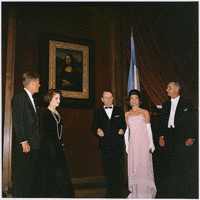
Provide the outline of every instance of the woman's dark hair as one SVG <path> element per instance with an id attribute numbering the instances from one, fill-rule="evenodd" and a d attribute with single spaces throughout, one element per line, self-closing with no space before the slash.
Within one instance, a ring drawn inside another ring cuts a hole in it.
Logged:
<path id="1" fill-rule="evenodd" d="M 140 100 L 141 100 L 141 96 L 140 91 L 133 89 L 135 90 L 131 90 L 129 93 L 128 101 L 129 100 L 130 102 L 130 97 L 133 95 L 137 95 L 139 99 Z"/>
<path id="2" fill-rule="evenodd" d="M 60 94 L 60 99 L 62 99 L 63 95 L 62 97 L 62 92 L 59 90 L 55 89 L 51 89 L 47 91 L 46 92 L 44 96 L 44 101 L 49 103 L 52 99 L 55 94 Z"/>

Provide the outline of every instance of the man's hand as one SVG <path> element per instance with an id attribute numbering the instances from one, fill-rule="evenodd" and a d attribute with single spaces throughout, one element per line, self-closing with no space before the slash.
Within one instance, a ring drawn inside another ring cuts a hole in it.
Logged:
<path id="1" fill-rule="evenodd" d="M 101 137 L 105 136 L 104 135 L 104 131 L 103 133 L 102 129 L 99 128 L 97 131 L 97 134 Z"/>
<path id="2" fill-rule="evenodd" d="M 165 146 L 165 141 L 163 137 L 160 137 L 159 140 L 159 144 L 161 147 Z"/>
<path id="3" fill-rule="evenodd" d="M 193 139 L 188 138 L 188 139 L 185 144 L 187 146 L 192 146 L 193 144 Z"/>
<path id="4" fill-rule="evenodd" d="M 123 129 L 120 129 L 119 132 L 120 135 L 123 135 L 124 133 Z"/>
<path id="5" fill-rule="evenodd" d="M 23 142 L 22 145 L 23 151 L 24 153 L 28 153 L 30 150 L 30 146 L 28 142 Z"/>

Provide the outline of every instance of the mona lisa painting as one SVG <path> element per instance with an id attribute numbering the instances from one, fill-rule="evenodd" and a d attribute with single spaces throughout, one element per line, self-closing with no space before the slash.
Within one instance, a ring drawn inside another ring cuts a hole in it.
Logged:
<path id="1" fill-rule="evenodd" d="M 59 49 L 59 47 L 56 51 L 56 88 L 60 90 L 72 91 L 79 92 L 83 92 L 83 52 L 77 51 L 68 51 L 70 50 L 64 51 L 63 49 Z"/>
<path id="2" fill-rule="evenodd" d="M 51 88 L 58 89 L 62 91 L 64 97 L 75 98 L 81 98 L 85 99 L 89 98 L 89 47 L 84 45 L 69 43 L 57 41 L 50 40 L 49 43 L 49 89 Z"/>
<path id="3" fill-rule="evenodd" d="M 90 40 L 80 40 L 70 38 L 66 39 L 59 39 L 65 37 L 43 37 L 47 40 L 45 44 L 48 44 L 48 69 L 42 70 L 43 74 L 41 76 L 48 74 L 48 79 L 43 79 L 45 89 L 57 89 L 62 91 L 64 103 L 68 106 L 73 105 L 73 107 L 94 107 L 94 82 L 95 78 L 94 73 L 95 66 L 94 65 L 94 42 Z M 44 65 L 46 67 L 47 62 L 45 62 Z"/>

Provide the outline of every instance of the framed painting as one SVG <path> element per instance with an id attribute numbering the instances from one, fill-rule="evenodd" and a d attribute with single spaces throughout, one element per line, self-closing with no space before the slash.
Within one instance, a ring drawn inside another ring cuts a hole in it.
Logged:
<path id="1" fill-rule="evenodd" d="M 53 89 L 57 89 L 61 91 L 63 96 L 60 106 L 63 107 L 86 108 L 94 108 L 94 102 L 95 93 L 94 86 L 95 78 L 94 51 L 94 41 L 86 39 L 81 39 L 58 35 L 50 35 L 44 32 L 41 36 L 41 41 L 42 47 L 40 51 L 40 60 L 42 64 L 39 68 L 39 72 L 41 76 L 41 89 L 43 94 L 46 90 Z"/>

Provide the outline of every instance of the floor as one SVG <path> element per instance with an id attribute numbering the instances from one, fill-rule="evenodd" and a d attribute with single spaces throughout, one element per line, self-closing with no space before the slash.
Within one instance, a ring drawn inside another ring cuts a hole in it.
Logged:
<path id="1" fill-rule="evenodd" d="M 86 185 L 86 188 L 85 186 L 76 188 L 76 185 L 75 188 L 75 194 L 76 198 L 105 198 L 106 196 L 106 190 L 103 186 L 103 183 L 98 183 L 100 184 L 92 184 Z M 122 198 L 127 198 L 129 192 L 128 191 L 126 186 L 124 186 L 122 192 Z"/>
<path id="2" fill-rule="evenodd" d="M 106 194 L 106 189 L 102 187 L 98 187 L 100 188 L 83 188 L 75 189 L 75 197 L 78 198 L 105 198 Z M 12 198 L 12 194 L 7 195 L 7 197 L 4 193 L 3 196 L 5 198 Z M 125 192 L 124 193 L 124 198 L 126 198 L 126 192 Z M 124 188 L 124 192 L 125 190 Z"/>
<path id="3" fill-rule="evenodd" d="M 82 187 L 76 188 L 75 189 L 75 197 L 78 198 L 105 198 L 106 194 L 106 189 L 101 186 L 97 187 L 89 186 L 91 187 L 85 188 L 87 187 L 80 188 Z M 162 186 L 163 185 L 157 182 L 157 194 L 156 198 L 162 199 L 160 198 L 166 198 L 165 195 L 166 195 L 165 190 Z M 123 197 L 121 198 L 127 198 L 128 194 L 127 188 L 125 187 L 124 186 L 123 193 Z M 198 199 L 198 191 L 194 191 L 192 195 L 191 196 L 192 199 Z M 9 196 L 4 196 L 2 197 L 8 198 L 12 198 L 12 195 L 7 195 Z"/>
<path id="4" fill-rule="evenodd" d="M 75 190 L 75 197 L 78 198 L 104 198 L 106 193 L 106 190 L 102 188 L 95 188 L 93 189 L 83 189 Z"/>
<path id="5" fill-rule="evenodd" d="M 80 184 L 74 185 L 75 193 L 76 198 L 105 198 L 106 193 L 106 189 L 104 188 L 103 183 L 90 183 L 86 184 Z M 163 157 L 162 153 L 158 152 L 155 151 L 153 156 L 154 174 L 155 182 L 157 190 L 157 193 L 156 198 L 166 198 L 167 194 L 166 193 L 165 186 L 163 185 L 164 179 L 163 172 L 164 164 Z M 194 168 L 190 171 L 192 171 L 192 176 L 197 178 L 194 178 L 194 182 L 192 183 L 191 192 L 190 197 L 191 195 L 191 199 L 198 199 L 199 195 L 198 178 L 198 156 L 195 156 L 194 163 Z M 127 186 L 123 186 L 123 197 L 121 198 L 127 198 L 128 194 Z M 12 195 L 5 196 L 3 193 L 3 197 L 10 198 L 12 198 Z"/>

